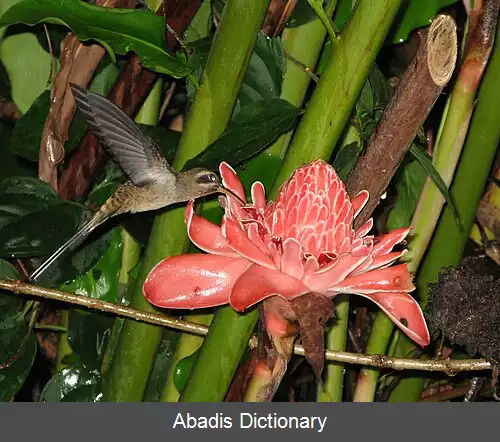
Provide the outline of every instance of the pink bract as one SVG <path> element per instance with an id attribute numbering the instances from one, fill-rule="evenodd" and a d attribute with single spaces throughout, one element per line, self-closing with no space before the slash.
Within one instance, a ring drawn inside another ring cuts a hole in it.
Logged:
<path id="1" fill-rule="evenodd" d="M 409 293 L 415 288 L 406 264 L 391 265 L 407 250 L 393 251 L 394 247 L 403 241 L 410 231 L 406 227 L 378 237 L 367 235 L 373 226 L 372 218 L 357 230 L 353 230 L 353 221 L 370 197 L 365 190 L 351 200 L 347 194 L 344 184 L 330 165 L 320 159 L 298 169 L 282 187 L 275 202 L 266 202 L 264 186 L 256 181 L 251 188 L 252 203 L 244 205 L 235 198 L 219 197 L 225 213 L 220 227 L 194 213 L 193 201 L 187 205 L 185 219 L 190 240 L 207 254 L 192 254 L 170 257 L 157 264 L 147 277 L 143 289 L 146 299 L 155 306 L 174 309 L 191 309 L 212 307 L 229 303 L 239 313 L 273 295 L 289 300 L 310 292 L 316 292 L 332 297 L 340 293 L 357 294 L 374 301 L 403 332 L 421 346 L 427 345 L 431 339 L 420 307 Z M 221 163 L 220 172 L 224 186 L 246 201 L 243 187 L 235 171 L 226 163 Z"/>

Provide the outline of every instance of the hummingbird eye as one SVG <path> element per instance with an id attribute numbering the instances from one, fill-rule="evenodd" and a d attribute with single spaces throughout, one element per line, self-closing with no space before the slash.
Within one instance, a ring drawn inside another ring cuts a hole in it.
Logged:
<path id="1" fill-rule="evenodd" d="M 208 172 L 210 173 L 205 173 L 199 176 L 197 180 L 198 184 L 204 184 L 216 183 L 220 182 L 218 176 L 214 173 L 212 172 Z"/>

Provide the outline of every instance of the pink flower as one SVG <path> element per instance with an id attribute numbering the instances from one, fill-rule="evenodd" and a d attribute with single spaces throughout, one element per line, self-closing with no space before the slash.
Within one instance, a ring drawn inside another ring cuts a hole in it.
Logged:
<path id="1" fill-rule="evenodd" d="M 331 297 L 341 293 L 361 295 L 375 302 L 403 332 L 421 346 L 427 345 L 431 339 L 419 304 L 408 294 L 415 288 L 406 264 L 391 265 L 407 251 L 393 251 L 394 246 L 402 242 L 409 232 L 406 227 L 378 237 L 368 236 L 373 224 L 372 218 L 357 230 L 353 230 L 353 221 L 370 197 L 365 190 L 350 200 L 343 183 L 329 164 L 319 160 L 298 169 L 281 188 L 277 201 L 266 203 L 264 186 L 256 181 L 251 188 L 252 204 L 243 204 L 235 198 L 219 197 L 226 214 L 220 227 L 195 214 L 192 201 L 187 205 L 185 219 L 189 236 L 193 243 L 208 254 L 189 254 L 167 258 L 155 266 L 146 279 L 143 288 L 146 298 L 155 306 L 174 309 L 194 309 L 218 306 L 229 303 L 235 310 L 240 312 L 273 295 L 289 301 L 310 292 L 316 292 Z M 234 170 L 226 163 L 220 163 L 220 173 L 225 187 L 245 201 L 244 188 Z"/>

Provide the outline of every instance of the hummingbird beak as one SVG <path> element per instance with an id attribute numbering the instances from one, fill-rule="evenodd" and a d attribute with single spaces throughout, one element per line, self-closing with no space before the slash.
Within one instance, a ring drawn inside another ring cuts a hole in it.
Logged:
<path id="1" fill-rule="evenodd" d="M 226 196 L 235 198 L 238 201 L 243 205 L 246 205 L 247 203 L 234 193 L 228 189 L 225 188 L 221 186 L 218 187 L 218 192 L 219 192 L 226 195 Z"/>

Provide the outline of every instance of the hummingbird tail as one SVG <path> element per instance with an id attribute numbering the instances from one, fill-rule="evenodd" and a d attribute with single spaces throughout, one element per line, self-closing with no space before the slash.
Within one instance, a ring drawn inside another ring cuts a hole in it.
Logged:
<path id="1" fill-rule="evenodd" d="M 92 231 L 106 220 L 107 216 L 100 211 L 99 211 L 80 227 L 75 234 L 64 243 L 45 260 L 29 277 L 29 280 L 33 282 L 37 281 L 54 263 L 60 256 L 68 250 L 78 247 L 88 236 Z"/>

